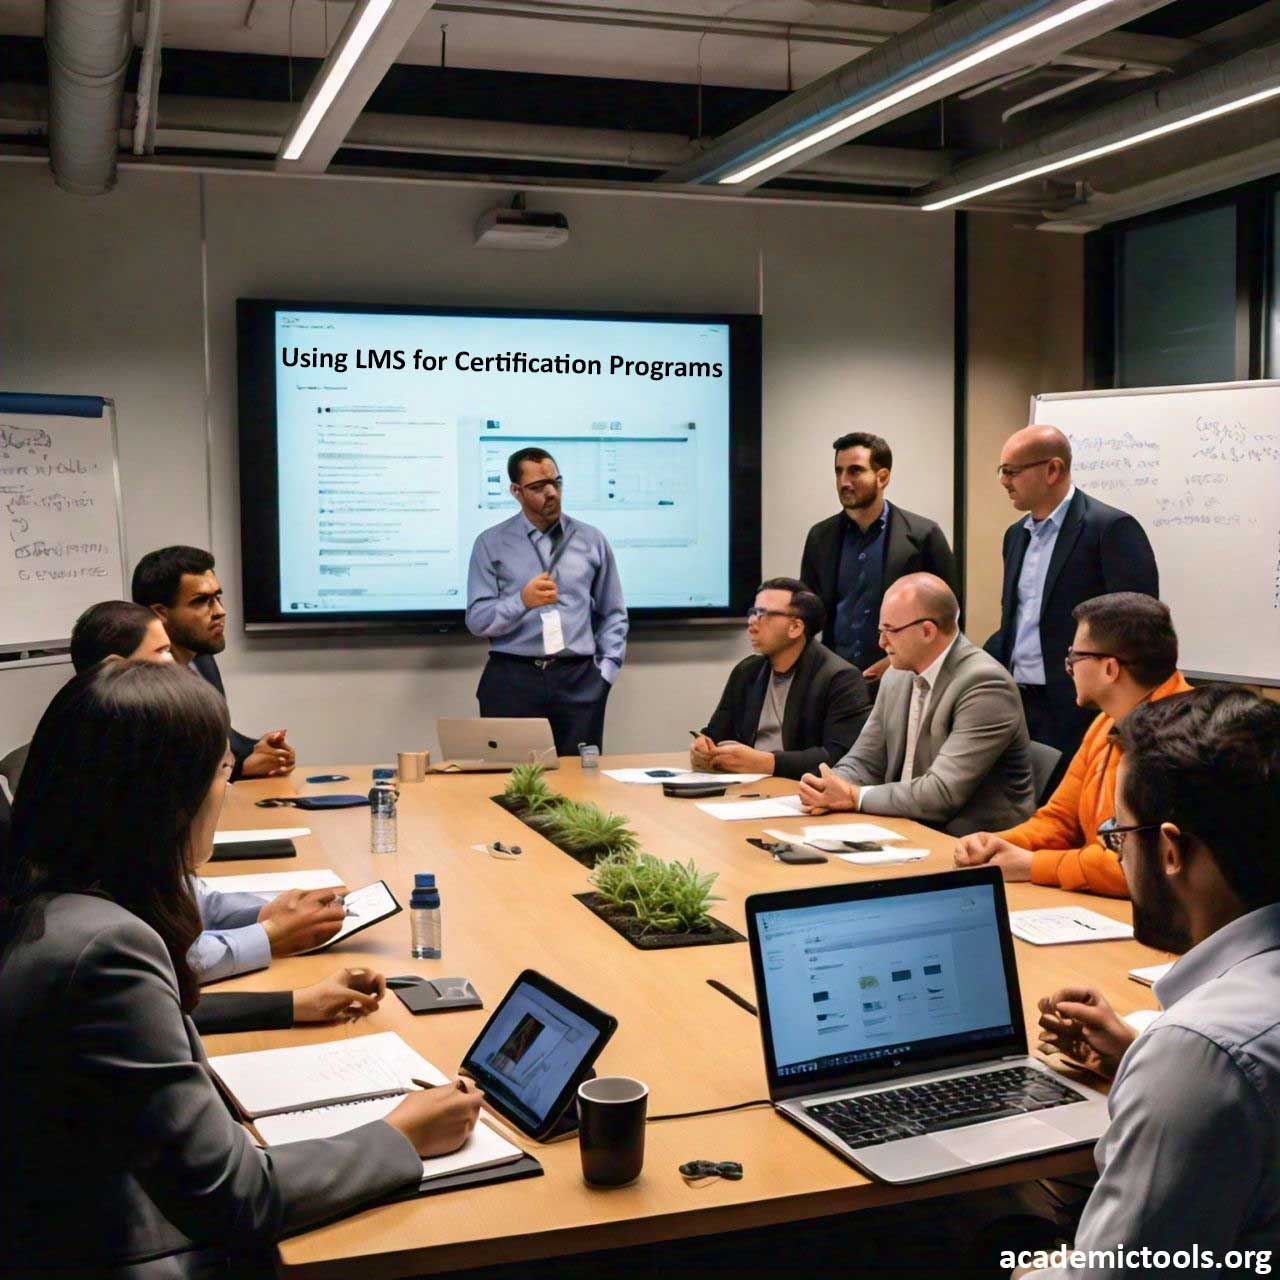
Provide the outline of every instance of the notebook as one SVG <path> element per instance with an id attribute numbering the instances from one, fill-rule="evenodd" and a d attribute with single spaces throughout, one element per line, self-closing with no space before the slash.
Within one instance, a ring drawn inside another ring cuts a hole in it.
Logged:
<path id="1" fill-rule="evenodd" d="M 312 870 L 212 877 L 202 876 L 201 880 L 208 889 L 220 892 L 247 892 L 270 897 L 291 890 L 308 890 L 339 886 L 344 883 L 332 869 L 316 869 Z"/>
<path id="2" fill-rule="evenodd" d="M 385 1117 L 415 1088 L 411 1081 L 414 1076 L 435 1085 L 448 1085 L 448 1078 L 394 1033 L 389 1032 L 332 1042 L 220 1056 L 210 1059 L 210 1067 L 268 1145 L 329 1137 Z M 509 1164 L 522 1159 L 525 1153 L 481 1120 L 459 1151 L 423 1160 L 423 1181 Z"/>
<path id="3" fill-rule="evenodd" d="M 1173 961 L 1167 963 L 1135 968 L 1129 971 L 1128 976 L 1139 984 L 1150 987 L 1167 973 L 1173 966 Z"/>
<path id="4" fill-rule="evenodd" d="M 1035 945 L 1049 945 L 1129 939 L 1133 936 L 1132 927 L 1086 908 L 1061 907 L 1056 908 L 1021 910 L 1010 913 L 1010 927 L 1014 936 Z"/>

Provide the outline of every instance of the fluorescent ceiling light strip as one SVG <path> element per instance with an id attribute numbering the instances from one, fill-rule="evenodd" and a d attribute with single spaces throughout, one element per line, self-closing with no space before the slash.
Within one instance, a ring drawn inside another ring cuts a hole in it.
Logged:
<path id="1" fill-rule="evenodd" d="M 351 36 L 328 69 L 313 101 L 284 147 L 283 159 L 296 160 L 300 157 L 392 4 L 395 0 L 370 0 L 352 31 Z"/>
<path id="2" fill-rule="evenodd" d="M 1280 95 L 1280 84 L 1231 102 L 1214 107 L 1185 118 L 1149 129 L 1120 140 L 1077 153 L 922 206 L 924 211 L 937 211 L 1053 172 L 1069 166 L 1086 162 L 1198 124 L 1213 118 L 1248 107 Z"/>
<path id="3" fill-rule="evenodd" d="M 950 62 L 921 79 L 882 96 L 820 128 L 805 134 L 788 145 L 718 179 L 721 184 L 740 183 L 897 105 L 969 70 L 1109 4 L 1115 0 L 1082 0 L 1069 8 L 981 47 L 954 62 Z"/>

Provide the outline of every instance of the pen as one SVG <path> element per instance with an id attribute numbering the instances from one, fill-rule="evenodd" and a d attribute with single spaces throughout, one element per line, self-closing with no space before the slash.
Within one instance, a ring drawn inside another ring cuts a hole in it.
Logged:
<path id="1" fill-rule="evenodd" d="M 1096 931 L 1095 927 L 1082 920 L 1076 918 L 1072 918 L 1072 922 L 1079 926 L 1087 929 L 1091 931 Z"/>
<path id="2" fill-rule="evenodd" d="M 724 984 L 714 979 L 707 979 L 708 985 L 728 998 L 735 1004 L 753 1016 L 758 1016 L 758 1012 L 755 1006 L 746 1000 Z"/>
<path id="3" fill-rule="evenodd" d="M 765 798 L 763 793 L 739 793 L 737 799 Z"/>
<path id="4" fill-rule="evenodd" d="M 417 1078 L 411 1078 L 411 1083 L 425 1090 L 437 1087 L 431 1083 Z M 465 1082 L 460 1077 L 456 1083 L 456 1088 L 463 1093 L 468 1093 Z"/>

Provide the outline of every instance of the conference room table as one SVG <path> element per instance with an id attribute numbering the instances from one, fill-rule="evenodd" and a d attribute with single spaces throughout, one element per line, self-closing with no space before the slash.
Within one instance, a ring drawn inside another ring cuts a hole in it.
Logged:
<path id="1" fill-rule="evenodd" d="M 758 1020 L 707 983 L 713 978 L 755 1003 L 747 943 L 651 951 L 637 949 L 573 897 L 590 890 L 588 870 L 490 799 L 505 786 L 505 773 L 436 773 L 400 785 L 398 850 L 371 855 L 368 808 L 307 812 L 254 807 L 260 797 L 366 790 L 370 766 L 302 767 L 286 778 L 238 783 L 229 789 L 221 829 L 308 827 L 295 859 L 215 862 L 204 868 L 209 877 L 331 867 L 351 890 L 384 879 L 406 910 L 321 954 L 291 957 L 211 990 L 276 990 L 307 985 L 345 966 L 373 967 L 387 975 L 466 976 L 484 999 L 485 1009 L 413 1016 L 390 991 L 377 1011 L 356 1023 L 209 1036 L 210 1055 L 395 1031 L 442 1071 L 451 1074 L 516 975 L 533 967 L 618 1018 L 618 1029 L 596 1065 L 601 1075 L 634 1076 L 649 1085 L 649 1118 L 643 1174 L 629 1187 L 601 1191 L 583 1183 L 576 1140 L 521 1144 L 541 1161 L 545 1175 L 375 1206 L 281 1242 L 279 1266 L 287 1277 L 402 1277 L 658 1242 L 824 1216 L 1092 1169 L 1087 1147 L 904 1187 L 876 1183 L 765 1106 L 664 1122 L 655 1117 L 767 1099 Z M 617 782 L 571 758 L 547 776 L 552 789 L 628 817 L 644 851 L 717 873 L 713 916 L 745 934 L 744 899 L 752 893 L 952 869 L 954 838 L 909 821 L 848 814 L 758 821 L 718 821 L 687 799 L 666 798 L 660 786 Z M 1121 1014 L 1156 1006 L 1151 991 L 1126 977 L 1130 968 L 1169 959 L 1130 940 L 1040 947 L 1014 940 L 1028 1034 L 1035 1045 L 1036 999 L 1068 984 L 1097 986 Z M 930 856 L 906 865 L 862 867 L 832 857 L 826 864 L 786 865 L 746 843 L 769 826 L 790 831 L 857 819 L 894 829 Z M 414 872 L 435 872 L 443 905 L 443 959 L 411 959 L 408 902 Z M 1007 885 L 1010 909 L 1079 904 L 1128 923 L 1130 903 L 1027 884 Z M 677 1166 L 693 1158 L 740 1161 L 744 1178 L 687 1185 Z M 688 767 L 684 755 L 606 757 L 603 767 Z M 796 794 L 795 782 L 771 778 L 730 788 L 728 798 L 745 793 Z M 522 846 L 518 859 L 494 859 L 483 846 L 494 839 Z M 305 776 L 319 771 L 349 774 L 347 782 L 308 786 Z"/>

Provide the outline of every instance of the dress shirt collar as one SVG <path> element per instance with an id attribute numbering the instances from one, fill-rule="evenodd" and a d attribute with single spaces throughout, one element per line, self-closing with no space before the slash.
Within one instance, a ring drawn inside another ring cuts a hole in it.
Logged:
<path id="1" fill-rule="evenodd" d="M 882 510 L 876 521 L 864 532 L 858 523 L 846 514 L 846 532 L 858 536 L 874 537 L 878 536 L 886 530 L 890 507 L 889 501 L 885 498 Z"/>
<path id="2" fill-rule="evenodd" d="M 1036 521 L 1030 513 L 1023 521 L 1023 527 L 1030 532 L 1036 532 L 1042 530 L 1048 530 L 1059 531 L 1065 518 L 1066 511 L 1076 492 L 1075 486 L 1071 485 L 1065 497 L 1053 511 L 1041 521 Z"/>
<path id="3" fill-rule="evenodd" d="M 935 685 L 946 659 L 959 639 L 959 630 L 948 645 L 929 667 L 919 674 L 927 683 L 931 692 Z"/>
<path id="4" fill-rule="evenodd" d="M 1154 984 L 1153 990 L 1162 1008 L 1167 1009 L 1199 987 L 1223 975 L 1238 964 L 1260 953 L 1280 948 L 1280 902 L 1256 909 L 1232 921 L 1195 946 L 1176 962 L 1171 970 Z"/>
<path id="5" fill-rule="evenodd" d="M 527 536 L 539 535 L 545 537 L 549 535 L 550 530 L 540 530 L 530 521 L 522 509 L 518 514 L 518 519 L 521 523 Z M 568 535 L 571 527 L 570 518 L 563 511 L 557 522 L 563 534 Z"/>

